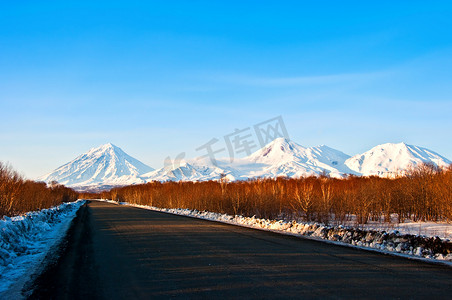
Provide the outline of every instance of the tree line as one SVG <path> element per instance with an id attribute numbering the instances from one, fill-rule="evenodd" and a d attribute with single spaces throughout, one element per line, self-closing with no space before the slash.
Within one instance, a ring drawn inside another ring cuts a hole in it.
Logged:
<path id="1" fill-rule="evenodd" d="M 407 219 L 415 221 L 452 221 L 452 165 L 446 168 L 440 168 L 432 164 L 423 164 L 409 170 L 402 176 L 391 178 L 349 176 L 343 179 L 331 178 L 325 175 L 317 177 L 262 179 L 229 182 L 223 178 L 218 181 L 196 182 L 154 182 L 117 188 L 98 194 L 80 194 L 55 182 L 48 184 L 25 179 L 9 166 L 0 162 L 0 215 L 12 216 L 31 211 L 55 206 L 65 202 L 74 201 L 78 198 L 106 198 L 116 201 L 167 208 L 182 208 L 211 211 L 233 215 L 253 216 L 272 219 L 278 218 L 299 219 L 330 224 L 341 224 L 354 218 L 358 224 L 365 224 L 372 220 L 393 221 L 392 217 L 397 216 L 397 222 L 402 222 Z"/>
<path id="2" fill-rule="evenodd" d="M 55 182 L 48 184 L 25 179 L 10 166 L 1 162 L 0 163 L 0 216 L 15 216 L 26 212 L 48 208 L 67 202 L 71 202 L 78 199 L 78 193 L 73 190 Z"/>
<path id="3" fill-rule="evenodd" d="M 391 222 L 391 216 L 397 218 L 396 222 L 402 222 L 407 219 L 418 221 L 452 221 L 452 167 L 440 168 L 432 164 L 422 164 L 395 178 L 367 177 L 349 176 L 343 179 L 330 178 L 327 176 L 298 178 L 256 179 L 244 181 L 227 182 L 226 180 L 201 182 L 156 182 L 113 189 L 98 196 L 122 202 L 166 208 L 183 208 L 210 211 L 234 215 L 253 216 L 261 218 L 288 218 L 327 223 L 342 224 L 353 216 L 358 224 L 365 224 L 371 220 Z"/>

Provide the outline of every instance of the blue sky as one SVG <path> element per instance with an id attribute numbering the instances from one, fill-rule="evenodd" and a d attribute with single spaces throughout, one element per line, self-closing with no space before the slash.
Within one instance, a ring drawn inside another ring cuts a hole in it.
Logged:
<path id="1" fill-rule="evenodd" d="M 231 132 L 282 115 L 291 139 L 305 146 L 325 144 L 353 155 L 385 142 L 404 142 L 429 148 L 451 159 L 452 155 L 450 132 L 452 128 L 452 4 L 448 1 L 382 1 L 371 3 L 360 1 L 258 1 L 147 1 L 59 1 L 1 1 L 0 9 L 0 160 L 11 164 L 26 176 L 34 177 L 48 172 L 92 147 L 111 141 L 133 156 L 155 168 L 163 166 L 164 158 L 185 151 L 189 157 L 199 155 L 194 149 L 214 138 L 220 139 Z"/>

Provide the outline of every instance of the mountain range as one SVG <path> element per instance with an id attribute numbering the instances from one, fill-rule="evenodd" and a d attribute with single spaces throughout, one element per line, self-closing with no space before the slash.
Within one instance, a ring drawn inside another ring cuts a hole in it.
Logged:
<path id="1" fill-rule="evenodd" d="M 273 178 L 281 176 L 294 178 L 311 175 L 327 174 L 332 177 L 343 177 L 349 174 L 360 176 L 391 176 L 406 171 L 409 167 L 428 162 L 443 167 L 452 164 L 450 160 L 428 149 L 403 143 L 390 143 L 379 145 L 361 154 L 350 156 L 340 151 L 324 145 L 312 147 L 304 147 L 288 139 L 278 138 L 259 150 L 244 158 L 237 158 L 232 161 L 228 158 L 220 159 L 214 164 L 208 159 L 201 159 L 183 160 L 180 164 L 170 168 L 166 167 L 155 170 L 127 154 L 118 147 L 110 143 L 94 148 L 37 180 L 48 182 L 55 181 L 78 190 L 97 190 L 108 189 L 114 186 L 121 186 L 156 181 L 197 181 L 216 180 L 224 176 L 229 180 L 244 180 L 252 178 Z"/>

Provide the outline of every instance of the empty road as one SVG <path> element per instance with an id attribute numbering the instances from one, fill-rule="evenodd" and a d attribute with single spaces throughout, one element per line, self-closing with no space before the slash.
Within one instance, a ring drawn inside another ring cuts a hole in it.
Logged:
<path id="1" fill-rule="evenodd" d="M 36 279 L 31 299 L 151 299 L 159 298 L 206 299 L 240 298 L 247 299 L 295 298 L 299 299 L 386 298 L 415 299 L 447 299 L 452 297 L 452 268 L 427 264 L 410 260 L 273 233 L 124 206 L 120 206 L 92 200 L 80 210 L 68 234 L 67 241 L 60 250 L 60 258 L 53 263 Z"/>

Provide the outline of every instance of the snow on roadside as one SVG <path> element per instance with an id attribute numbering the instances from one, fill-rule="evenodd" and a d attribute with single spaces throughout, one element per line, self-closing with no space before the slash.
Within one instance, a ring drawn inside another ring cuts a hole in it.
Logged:
<path id="1" fill-rule="evenodd" d="M 434 222 L 432 221 L 414 221 L 407 219 L 399 223 L 397 214 L 391 214 L 391 223 L 385 221 L 383 216 L 378 220 L 369 220 L 367 224 L 359 225 L 359 228 L 368 231 L 382 231 L 391 232 L 395 230 L 403 234 L 407 234 L 431 237 L 438 237 L 442 239 L 447 239 L 452 240 L 452 223 L 448 223 L 443 221 Z M 357 221 L 357 217 L 353 215 L 348 215 L 347 217 L 348 221 L 345 221 L 342 225 L 350 227 L 356 227 Z"/>
<path id="2" fill-rule="evenodd" d="M 427 236 L 402 233 L 396 230 L 391 230 L 390 232 L 379 230 L 362 230 L 354 228 L 350 226 L 331 226 L 315 223 L 302 223 L 294 221 L 274 220 L 261 219 L 253 217 L 235 216 L 205 211 L 201 211 L 185 209 L 170 209 L 119 202 L 120 205 L 127 205 L 162 212 L 192 217 L 231 224 L 288 234 L 297 236 L 301 236 L 333 243 L 372 250 L 380 252 L 392 254 L 434 262 L 440 262 L 452 266 L 452 242 L 448 239 L 444 239 L 434 236 Z M 117 204 L 119 203 L 109 200 L 101 200 Z"/>
<path id="3" fill-rule="evenodd" d="M 50 249 L 60 241 L 64 236 L 72 220 L 75 216 L 77 211 L 85 202 L 84 200 L 78 200 L 77 202 L 65 203 L 55 207 L 27 213 L 23 215 L 14 217 L 4 217 L 0 221 L 0 298 L 20 298 L 20 291 L 25 283 L 36 270 Z"/>

